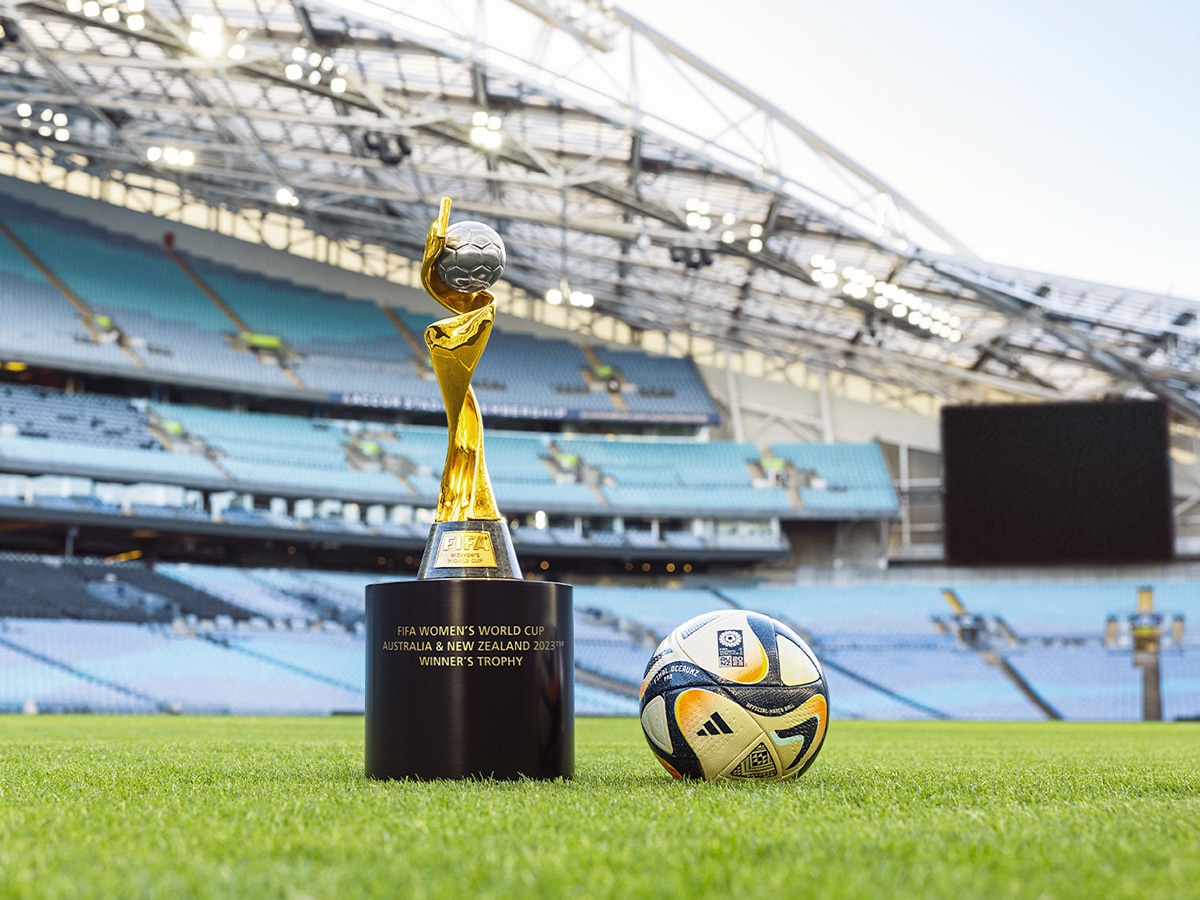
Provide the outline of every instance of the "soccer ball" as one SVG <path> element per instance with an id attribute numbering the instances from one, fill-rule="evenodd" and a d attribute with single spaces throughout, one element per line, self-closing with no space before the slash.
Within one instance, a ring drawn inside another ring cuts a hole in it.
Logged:
<path id="1" fill-rule="evenodd" d="M 473 293 L 487 289 L 497 282 L 501 276 L 506 262 L 506 251 L 502 240 L 496 231 L 482 222 L 462 221 L 447 227 L 445 247 L 436 262 L 436 269 L 445 284 L 454 290 L 466 293 Z"/>
<path id="2" fill-rule="evenodd" d="M 802 774 L 813 762 L 822 745 L 828 722 L 828 692 L 821 666 L 807 644 L 788 626 L 763 614 L 741 610 L 723 610 L 699 615 L 676 628 L 659 646 L 647 665 L 641 688 L 640 719 L 647 742 L 661 764 L 674 776 L 702 779 L 783 780 Z"/>

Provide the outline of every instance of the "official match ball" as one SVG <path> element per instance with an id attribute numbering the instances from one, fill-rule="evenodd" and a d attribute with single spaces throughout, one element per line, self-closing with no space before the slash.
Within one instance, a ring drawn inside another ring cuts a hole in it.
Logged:
<path id="1" fill-rule="evenodd" d="M 506 261 L 506 252 L 502 239 L 496 231 L 482 222 L 462 221 L 447 227 L 445 247 L 436 262 L 436 269 L 445 284 L 454 290 L 466 293 L 473 293 L 487 289 L 497 282 L 502 275 Z"/>
<path id="2" fill-rule="evenodd" d="M 786 625 L 763 614 L 742 610 L 722 610 L 699 615 L 676 628 L 658 647 L 647 665 L 641 688 L 640 719 L 647 742 L 660 763 L 674 776 L 699 779 L 786 780 L 801 774 L 812 764 L 822 746 L 828 722 L 828 692 L 821 665 L 805 641 Z"/>

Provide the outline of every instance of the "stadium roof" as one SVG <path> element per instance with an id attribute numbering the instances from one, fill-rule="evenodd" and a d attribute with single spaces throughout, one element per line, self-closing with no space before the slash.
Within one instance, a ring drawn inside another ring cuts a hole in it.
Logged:
<path id="1" fill-rule="evenodd" d="M 960 402 L 996 389 L 1010 395 L 1061 398 L 1151 393 L 1167 398 L 1179 413 L 1200 420 L 1200 383 L 1195 364 L 1200 338 L 1200 303 L 989 264 L 979 259 L 910 201 L 769 102 L 610 3 L 519 0 L 0 0 L 0 141 L 8 151 L 118 181 L 138 173 L 169 179 L 209 207 L 285 209 L 322 235 L 349 235 L 414 258 L 442 195 L 453 197 L 456 215 L 493 223 L 510 248 L 506 279 L 535 298 L 569 284 L 561 304 L 613 317 L 637 330 L 682 333 L 734 352 L 749 351 Z"/>

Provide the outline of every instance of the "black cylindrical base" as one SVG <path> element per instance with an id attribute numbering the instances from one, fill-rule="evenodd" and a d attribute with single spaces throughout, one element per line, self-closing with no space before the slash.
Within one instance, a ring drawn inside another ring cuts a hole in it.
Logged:
<path id="1" fill-rule="evenodd" d="M 566 584 L 513 580 L 438 579 L 368 585 L 366 593 L 366 775 L 378 779 L 491 777 L 496 779 L 572 777 L 574 764 L 572 587 Z"/>

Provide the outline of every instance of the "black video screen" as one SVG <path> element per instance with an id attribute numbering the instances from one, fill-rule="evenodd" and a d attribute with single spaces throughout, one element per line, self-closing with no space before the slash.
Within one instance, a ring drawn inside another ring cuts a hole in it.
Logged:
<path id="1" fill-rule="evenodd" d="M 1167 407 L 1160 401 L 1116 400 L 1095 402 L 1009 404 L 944 407 L 941 418 L 945 552 L 947 563 L 961 565 L 1061 564 L 1079 563 L 1106 564 L 1170 560 L 1175 555 Z"/>

